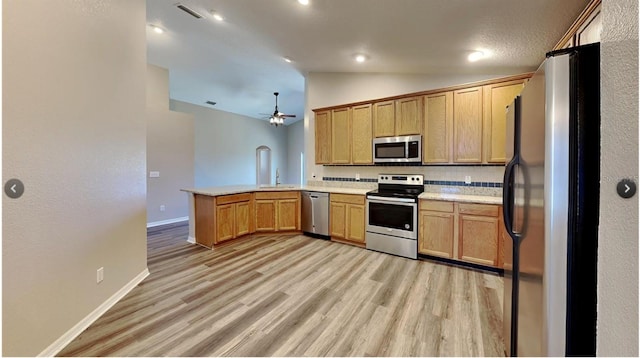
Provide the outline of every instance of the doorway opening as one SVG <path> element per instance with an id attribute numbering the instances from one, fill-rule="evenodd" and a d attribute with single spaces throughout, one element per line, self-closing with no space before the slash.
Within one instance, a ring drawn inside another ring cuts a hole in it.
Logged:
<path id="1" fill-rule="evenodd" d="M 271 149 L 267 146 L 259 146 L 256 150 L 256 185 L 271 185 Z"/>

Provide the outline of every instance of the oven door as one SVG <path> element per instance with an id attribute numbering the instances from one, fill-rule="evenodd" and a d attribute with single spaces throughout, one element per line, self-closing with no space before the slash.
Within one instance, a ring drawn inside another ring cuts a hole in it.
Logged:
<path id="1" fill-rule="evenodd" d="M 366 219 L 366 231 L 369 232 L 417 240 L 417 203 L 413 200 L 409 199 L 376 197 L 372 196 L 367 198 Z"/>

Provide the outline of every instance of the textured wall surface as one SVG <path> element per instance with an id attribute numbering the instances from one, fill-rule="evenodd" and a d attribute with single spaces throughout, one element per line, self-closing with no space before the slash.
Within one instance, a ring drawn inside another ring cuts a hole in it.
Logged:
<path id="1" fill-rule="evenodd" d="M 280 169 L 281 183 L 287 178 L 287 128 L 271 126 L 268 122 L 226 112 L 178 101 L 171 100 L 170 104 L 171 110 L 192 114 L 194 118 L 195 144 L 195 187 L 202 187 L 233 185 L 254 185 L 256 181 L 256 148 L 262 145 L 268 146 L 271 150 L 271 179 L 274 184 L 276 168 Z"/>
<path id="2" fill-rule="evenodd" d="M 638 184 L 638 2 L 634 0 L 602 0 L 603 28 L 601 46 L 601 103 L 602 139 L 599 248 L 598 253 L 598 297 L 597 352 L 598 356 L 638 356 L 638 193 L 632 199 L 621 199 L 616 192 L 616 183 L 623 178 L 632 178 Z"/>
<path id="3" fill-rule="evenodd" d="M 3 181 L 16 177 L 25 183 L 25 194 L 19 199 L 3 198 L 2 339 L 3 356 L 33 356 L 39 354 L 146 269 L 145 98 L 146 53 L 145 44 L 145 1 L 5 0 L 3 4 Z M 104 266 L 104 281 L 96 285 L 96 269 Z"/>
<path id="4" fill-rule="evenodd" d="M 147 127 L 147 223 L 169 220 L 188 216 L 189 209 L 187 195 L 179 189 L 194 187 L 194 124 L 193 115 L 170 111 L 168 90 L 169 74 L 167 70 L 153 65 L 148 65 L 147 74 L 147 107 L 146 111 Z M 160 171 L 160 177 L 149 178 L 149 171 Z M 159 208 L 164 205 L 164 212 Z"/>

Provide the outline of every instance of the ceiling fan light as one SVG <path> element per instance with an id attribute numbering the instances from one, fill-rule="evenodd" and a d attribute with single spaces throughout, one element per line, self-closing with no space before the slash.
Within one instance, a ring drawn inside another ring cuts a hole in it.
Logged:
<path id="1" fill-rule="evenodd" d="M 311 1 L 307 0 L 298 0 L 298 3 L 302 5 L 309 5 L 309 2 Z"/>

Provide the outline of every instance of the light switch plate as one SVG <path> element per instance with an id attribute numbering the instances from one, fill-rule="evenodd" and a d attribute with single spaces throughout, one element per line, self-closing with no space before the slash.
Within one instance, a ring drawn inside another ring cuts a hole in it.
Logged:
<path id="1" fill-rule="evenodd" d="M 471 176 L 465 176 L 465 184 L 471 184 Z"/>
<path id="2" fill-rule="evenodd" d="M 149 177 L 156 178 L 154 177 L 159 177 L 160 175 L 159 171 L 150 171 L 149 173 Z"/>
<path id="3" fill-rule="evenodd" d="M 355 178 L 356 181 L 359 181 L 360 179 L 360 174 L 358 173 L 356 173 Z"/>

